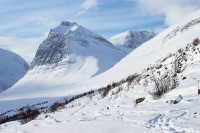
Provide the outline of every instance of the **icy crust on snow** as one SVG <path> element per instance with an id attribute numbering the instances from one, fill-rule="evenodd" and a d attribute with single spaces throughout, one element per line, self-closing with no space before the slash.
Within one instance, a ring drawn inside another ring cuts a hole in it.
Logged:
<path id="1" fill-rule="evenodd" d="M 138 46 L 151 39 L 154 37 L 155 37 L 156 34 L 149 30 L 142 30 L 140 31 L 127 31 L 113 37 L 109 38 L 109 41 L 116 46 L 122 46 L 133 49 L 137 48 Z"/>
<path id="2" fill-rule="evenodd" d="M 1 92 L 7 89 L 12 86 L 20 79 L 24 76 L 27 71 L 29 66 L 28 65 L 25 60 L 24 61 L 21 57 L 14 53 L 6 50 L 0 49 L 0 81 L 0 92 Z"/>

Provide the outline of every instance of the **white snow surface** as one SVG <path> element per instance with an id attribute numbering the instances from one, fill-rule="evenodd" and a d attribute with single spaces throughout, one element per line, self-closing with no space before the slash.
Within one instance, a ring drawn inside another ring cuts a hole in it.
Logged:
<path id="1" fill-rule="evenodd" d="M 183 66 L 185 69 L 179 74 L 177 76 L 179 82 L 179 86 L 166 94 L 160 99 L 154 101 L 147 91 L 155 87 L 150 82 L 146 87 L 145 82 L 149 78 L 142 78 L 140 82 L 128 87 L 126 83 L 119 87 L 113 88 L 105 98 L 101 98 L 101 95 L 90 96 L 81 98 L 67 105 L 66 108 L 54 113 L 50 113 L 46 119 L 44 114 L 42 114 L 35 120 L 23 125 L 16 121 L 7 123 L 0 125 L 0 132 L 5 133 L 21 132 L 26 133 L 46 132 L 51 133 L 60 132 L 91 133 L 95 132 L 100 133 L 110 132 L 125 133 L 133 132 L 138 133 L 142 132 L 151 133 L 175 133 L 179 132 L 188 133 L 199 133 L 200 129 L 199 125 L 200 121 L 200 114 L 199 110 L 200 98 L 197 92 L 200 80 L 200 59 L 200 44 L 197 48 L 189 50 L 187 54 L 187 61 L 184 62 Z M 51 102 L 63 96 L 67 96 L 79 94 L 86 91 L 99 88 L 113 82 L 123 79 L 129 75 L 136 73 L 140 73 L 143 77 L 152 72 L 146 69 L 150 66 L 156 66 L 156 63 L 161 63 L 164 67 L 160 69 L 161 73 L 167 69 L 171 68 L 171 63 L 177 54 L 178 49 L 183 48 L 192 43 L 195 38 L 200 37 L 200 10 L 198 10 L 176 24 L 170 27 L 151 40 L 141 45 L 111 68 L 100 74 L 78 83 L 68 84 L 64 78 L 54 82 L 47 79 L 56 79 L 50 75 L 46 77 L 41 75 L 41 79 L 38 75 L 33 78 L 30 76 L 26 77 L 27 81 L 29 77 L 34 83 L 40 81 L 45 83 L 43 85 L 39 84 L 38 86 L 34 85 L 31 89 L 26 90 L 26 86 L 18 84 L 18 87 L 14 87 L 0 94 L 0 114 L 10 109 L 15 109 L 23 105 L 40 102 L 47 100 Z M 169 101 L 175 100 L 180 94 L 183 99 L 177 104 L 173 104 Z M 142 103 L 136 104 L 135 99 L 145 97 L 145 99 Z M 65 34 L 66 32 L 59 29 L 58 31 Z M 165 61 L 161 62 L 157 60 L 162 60 L 167 57 Z M 157 69 L 152 73 L 158 73 Z M 171 52 L 173 56 L 168 56 Z M 28 85 L 32 86 L 30 81 Z M 182 80 L 184 76 L 186 79 Z"/>
<path id="2" fill-rule="evenodd" d="M 28 69 L 28 65 L 24 59 L 23 59 L 18 55 L 12 52 L 2 49 L 0 49 L 0 92 L 1 92 L 9 88 L 15 84 L 15 83 L 25 75 Z"/>

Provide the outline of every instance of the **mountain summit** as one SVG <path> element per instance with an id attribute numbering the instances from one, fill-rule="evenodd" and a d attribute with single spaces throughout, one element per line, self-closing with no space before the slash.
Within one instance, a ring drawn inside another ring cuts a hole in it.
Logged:
<path id="1" fill-rule="evenodd" d="M 157 35 L 153 32 L 149 30 L 141 30 L 139 31 L 127 31 L 110 38 L 109 37 L 109 41 L 113 44 L 118 47 L 124 47 L 132 49 L 135 49 L 136 48 L 145 42 L 151 39 Z"/>
<path id="2" fill-rule="evenodd" d="M 91 52 L 104 50 L 106 49 L 103 49 L 108 47 L 108 53 L 105 53 L 104 56 L 108 56 L 113 54 L 109 52 L 109 51 L 113 51 L 118 52 L 111 43 L 110 44 L 107 40 L 100 36 L 88 30 L 74 22 L 71 22 L 63 21 L 59 26 L 51 30 L 49 34 L 47 39 L 41 44 L 38 50 L 34 59 L 31 64 L 31 69 L 32 69 L 37 66 L 47 65 L 54 64 L 61 62 L 65 63 L 66 64 L 75 63 L 75 59 L 74 61 L 67 59 L 70 55 L 75 55 L 73 54 L 84 56 L 95 56 L 98 58 L 101 56 L 95 55 Z"/>
<path id="3" fill-rule="evenodd" d="M 48 36 L 39 47 L 35 56 L 31 64 L 28 72 L 24 78 L 17 84 L 11 89 L 8 90 L 11 91 L 14 89 L 19 89 L 18 93 L 31 91 L 29 89 L 37 90 L 36 88 L 45 90 L 44 89 L 57 88 L 63 84 L 67 85 L 77 83 L 91 78 L 109 69 L 123 58 L 126 54 L 116 48 L 108 41 L 102 37 L 96 34 L 81 26 L 74 22 L 63 21 L 60 25 L 55 28 L 50 30 L 50 32 Z"/>

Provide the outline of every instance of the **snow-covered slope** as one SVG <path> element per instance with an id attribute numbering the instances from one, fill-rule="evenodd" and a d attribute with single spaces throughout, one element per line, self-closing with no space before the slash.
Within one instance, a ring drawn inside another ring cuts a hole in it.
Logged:
<path id="1" fill-rule="evenodd" d="M 157 35 L 153 32 L 149 30 L 142 30 L 140 31 L 127 31 L 112 37 L 108 39 L 109 41 L 117 47 L 122 49 L 125 48 L 130 51 L 136 48 L 145 42 L 151 39 Z"/>
<path id="2" fill-rule="evenodd" d="M 1 92 L 7 89 L 12 86 L 20 79 L 25 75 L 28 69 L 28 65 L 25 60 L 24 60 L 18 55 L 12 52 L 6 50 L 0 49 L 0 92 Z"/>
<path id="3" fill-rule="evenodd" d="M 113 67 L 104 73 L 93 78 L 88 84 L 94 83 L 95 85 L 99 84 L 99 86 L 102 86 L 102 84 L 106 84 L 122 79 L 131 74 L 134 73 L 141 71 L 141 70 L 146 68 L 152 63 L 153 63 L 158 60 L 165 57 L 170 53 L 176 52 L 177 50 L 186 46 L 187 44 L 192 42 L 195 38 L 200 37 L 199 31 L 200 29 L 200 10 L 197 10 L 197 11 L 191 14 L 176 24 L 168 28 L 149 41 L 148 41 L 137 48 L 118 63 Z M 110 76 L 112 75 L 117 75 L 115 76 Z M 106 78 L 107 80 L 102 80 Z"/>
<path id="4" fill-rule="evenodd" d="M 125 133 L 132 133 L 133 130 L 136 133 L 144 132 L 153 133 L 158 133 L 162 132 L 171 133 L 184 132 L 199 133 L 200 129 L 199 125 L 200 119 L 199 105 L 200 101 L 199 95 L 197 95 L 197 91 L 200 80 L 200 67 L 199 63 L 200 53 L 200 42 L 195 47 L 192 43 L 165 58 L 160 60 L 153 64 L 147 69 L 140 73 L 139 77 L 128 83 L 126 82 L 118 86 L 111 89 L 106 97 L 102 98 L 101 94 L 91 94 L 68 103 L 57 112 L 44 114 L 39 115 L 36 119 L 29 122 L 23 125 L 16 121 L 7 123 L 0 125 L 0 131 L 4 133 L 11 132 L 25 132 L 32 133 L 36 132 L 53 133 L 58 132 L 63 133 L 68 132 L 87 133 L 91 133 L 95 132 L 100 133 L 110 132 Z M 167 73 L 169 77 L 173 72 L 175 62 L 180 63 L 176 68 L 179 72 L 174 76 L 179 84 L 177 88 L 170 91 L 161 99 L 153 100 L 148 91 L 155 86 L 152 82 L 153 75 L 160 78 L 165 82 L 165 78 L 161 78 Z M 145 98 L 143 102 L 136 104 L 136 98 Z M 176 98 L 179 103 L 174 105 L 173 103 Z M 16 105 L 19 101 L 13 101 Z M 46 108 L 47 104 L 42 105 Z M 32 100 L 28 99 L 32 104 Z M 62 102 L 62 99 L 57 101 Z M 13 112 L 11 110 L 8 114 Z M 40 104 L 34 104 L 40 106 Z M 52 98 L 49 102 L 51 102 Z"/>
<path id="5" fill-rule="evenodd" d="M 15 86 L 9 89 L 6 93 L 11 93 L 22 94 L 25 92 L 28 94 L 32 92 L 39 94 L 35 91 L 44 91 L 53 88 L 56 90 L 58 86 L 62 86 L 66 88 L 72 84 L 83 81 L 101 73 L 104 72 L 110 68 L 127 54 L 117 49 L 108 41 L 102 37 L 73 22 L 66 22 L 64 21 L 57 27 L 51 30 L 46 40 L 40 45 L 34 58 L 30 66 L 30 69 L 23 79 L 18 82 Z"/>

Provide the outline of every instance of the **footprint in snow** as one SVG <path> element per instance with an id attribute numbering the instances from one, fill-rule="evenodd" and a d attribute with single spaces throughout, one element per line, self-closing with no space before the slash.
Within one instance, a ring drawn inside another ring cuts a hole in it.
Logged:
<path id="1" fill-rule="evenodd" d="M 95 118 L 83 118 L 79 119 L 79 121 L 92 121 L 97 119 Z"/>

